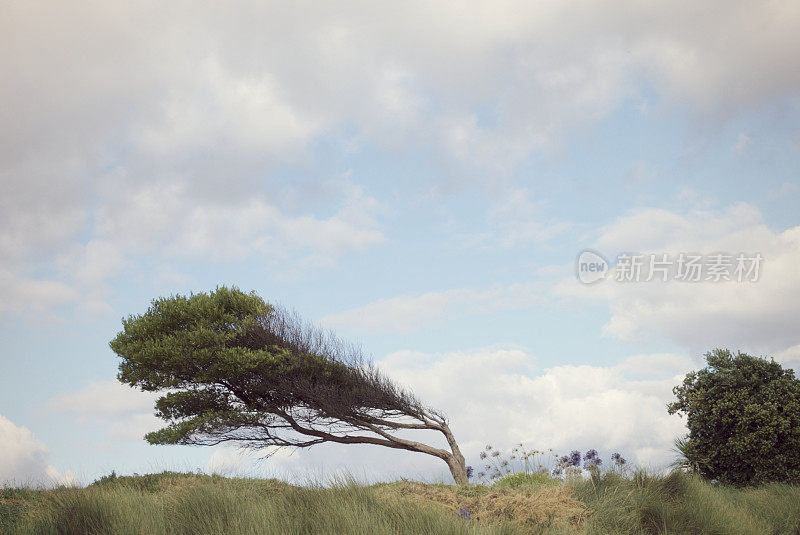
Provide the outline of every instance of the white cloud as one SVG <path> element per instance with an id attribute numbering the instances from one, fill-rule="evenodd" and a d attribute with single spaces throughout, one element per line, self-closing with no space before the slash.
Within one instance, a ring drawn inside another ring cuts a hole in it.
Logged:
<path id="1" fill-rule="evenodd" d="M 678 376 L 683 374 L 692 369 L 702 367 L 700 362 L 696 359 L 692 359 L 684 355 L 669 353 L 660 353 L 656 354 L 642 354 L 629 357 L 616 367 L 629 376 L 644 378 L 651 377 Z"/>
<path id="2" fill-rule="evenodd" d="M 611 259 L 619 252 L 670 254 L 674 258 L 681 252 L 707 255 L 722 252 L 734 255 L 760 253 L 763 257 L 758 282 L 681 282 L 619 283 L 611 280 L 592 286 L 583 286 L 572 280 L 565 280 L 559 286 L 560 292 L 585 298 L 608 301 L 612 316 L 605 328 L 606 333 L 624 339 L 659 334 L 694 350 L 708 350 L 715 347 L 749 350 L 759 354 L 782 350 L 800 342 L 794 319 L 800 312 L 800 226 L 777 232 L 765 226 L 759 210 L 741 202 L 724 210 L 700 210 L 681 213 L 660 209 L 640 209 L 625 215 L 599 231 L 597 247 Z"/>
<path id="3" fill-rule="evenodd" d="M 154 415 L 154 406 L 159 394 L 150 392 L 143 392 L 116 381 L 102 381 L 88 384 L 77 391 L 58 395 L 47 401 L 43 408 L 49 415 L 67 415 L 73 417 L 80 424 L 99 424 L 105 427 L 109 437 L 115 440 L 140 441 L 146 433 L 156 430 L 163 426 L 163 422 Z"/>
<path id="4" fill-rule="evenodd" d="M 796 377 L 800 378 L 800 344 L 798 344 L 776 353 L 772 356 L 776 362 L 780 363 L 782 366 L 793 369 Z"/>
<path id="5" fill-rule="evenodd" d="M 0 294 L 2 298 L 0 302 L 0 315 L 7 313 L 22 315 L 32 313 L 45 312 L 55 307 L 76 302 L 79 300 L 78 292 L 71 286 L 58 281 L 32 279 L 18 272 L 0 268 Z"/>
<path id="6" fill-rule="evenodd" d="M 7 9 L 2 21 L 0 140 L 0 252 L 14 281 L 39 280 L 84 291 L 86 282 L 116 272 L 128 258 L 92 255 L 92 246 L 119 237 L 155 252 L 168 250 L 170 242 L 201 255 L 222 248 L 240 253 L 253 246 L 280 255 L 296 239 L 307 252 L 294 259 L 302 265 L 330 265 L 342 251 L 360 250 L 380 241 L 379 231 L 311 208 L 296 212 L 282 210 L 274 200 L 299 186 L 278 187 L 272 179 L 278 166 L 293 165 L 304 171 L 315 141 L 326 138 L 352 145 L 378 146 L 399 153 L 426 154 L 444 170 L 432 189 L 445 191 L 476 183 L 505 184 L 514 170 L 537 150 L 556 147 L 564 135 L 604 118 L 626 99 L 653 90 L 664 107 L 690 103 L 701 111 L 731 117 L 799 92 L 797 25 L 800 11 L 795 2 L 713 2 L 678 10 L 665 4 L 587 2 L 578 10 L 566 4 L 541 5 L 511 0 L 466 8 L 446 2 L 407 2 L 398 7 L 366 2 L 334 7 L 241 4 L 234 8 L 173 3 L 168 10 L 136 1 L 84 8 L 18 3 Z M 539 238 L 553 229 L 540 224 L 506 225 L 502 214 L 497 223 L 501 244 Z M 66 263 L 65 272 L 32 276 L 34 266 L 49 265 L 64 254 L 84 259 Z M 86 299 L 88 308 L 102 308 L 102 287 Z M 6 291 L 2 300 L 24 306 Z M 430 189 L 427 178 L 416 186 Z M 253 223 L 259 231 L 242 228 Z"/>
<path id="7" fill-rule="evenodd" d="M 17 426 L 4 416 L 0 415 L 0 449 L 3 453 L 0 457 L 0 485 L 40 487 L 44 486 L 48 487 L 61 484 L 71 485 L 78 484 L 75 475 L 68 471 L 61 473 L 49 463 L 49 451 L 43 444 L 34 437 L 30 430 L 24 427 Z"/>
<path id="8" fill-rule="evenodd" d="M 228 446 L 216 447 L 204 466 L 203 471 L 210 474 L 217 474 L 229 477 L 240 477 L 253 476 L 256 468 L 262 459 L 258 452 L 247 449 Z"/>
<path id="9" fill-rule="evenodd" d="M 300 110 L 293 108 L 280 96 L 275 80 L 268 73 L 252 76 L 242 75 L 224 70 L 218 58 L 208 57 L 202 60 L 196 72 L 196 90 L 171 93 L 164 104 L 164 109 L 156 124 L 146 125 L 136 135 L 136 142 L 155 154 L 172 154 L 179 151 L 213 148 L 214 144 L 229 145 L 245 151 L 259 151 L 278 154 L 299 150 L 318 128 L 313 119 L 301 116 Z"/>
<path id="10" fill-rule="evenodd" d="M 96 211 L 97 233 L 108 241 L 126 243 L 133 253 L 166 256 L 183 255 L 232 260 L 260 254 L 273 261 L 299 257 L 298 263 L 313 261 L 328 265 L 347 252 L 361 251 L 384 240 L 375 220 L 378 203 L 357 187 L 347 184 L 338 210 L 328 217 L 286 214 L 277 206 L 258 196 L 240 203 L 213 203 L 192 201 L 189 184 L 173 182 L 141 188 L 129 194 L 121 192 L 117 199 Z"/>
<path id="11" fill-rule="evenodd" d="M 682 421 L 666 414 L 665 406 L 680 375 L 688 371 L 679 357 L 665 372 L 663 365 L 655 367 L 647 363 L 647 356 L 633 357 L 618 367 L 582 366 L 558 366 L 535 372 L 533 358 L 521 351 L 499 350 L 424 356 L 406 352 L 395 353 L 382 361 L 381 366 L 402 384 L 410 387 L 426 402 L 446 410 L 465 445 L 474 456 L 484 443 L 506 446 L 521 442 L 540 448 L 552 447 L 557 450 L 596 447 L 605 451 L 620 450 L 642 464 L 667 462 L 672 439 L 683 430 Z M 655 376 L 644 379 L 628 379 L 626 372 L 632 367 Z"/>
<path id="12" fill-rule="evenodd" d="M 106 314 L 112 309 L 104 302 L 112 279 L 134 268 L 142 258 L 153 256 L 169 261 L 202 258 L 224 263 L 258 257 L 277 276 L 296 276 L 310 269 L 333 266 L 343 255 L 362 252 L 385 241 L 378 221 L 382 206 L 359 187 L 345 180 L 339 180 L 331 189 L 339 192 L 329 200 L 334 210 L 320 216 L 307 212 L 295 214 L 261 195 L 237 201 L 195 199 L 192 195 L 192 185 L 184 181 L 136 185 L 117 179 L 118 188 L 106 198 L 106 203 L 93 211 L 93 236 L 86 242 L 64 240 L 65 245 L 54 248 L 45 265 L 49 267 L 46 276 L 35 279 L 27 274 L 31 266 L 42 262 L 12 261 L 0 270 L 0 313 L 42 312 L 60 305 L 81 304 L 83 311 Z"/>
<path id="13" fill-rule="evenodd" d="M 455 315 L 490 313 L 496 311 L 522 309 L 544 301 L 544 291 L 536 284 L 513 284 L 506 286 L 497 286 L 480 290 L 465 288 L 431 292 L 415 296 L 400 296 L 378 300 L 357 308 L 329 315 L 321 319 L 324 325 L 331 328 L 342 328 L 363 333 L 404 333 L 428 326 L 438 326 L 444 318 L 451 318 Z"/>
<path id="14" fill-rule="evenodd" d="M 736 107 L 759 106 L 767 96 L 789 96 L 797 92 L 799 78 L 797 72 L 787 72 L 786 64 L 797 64 L 798 56 L 784 47 L 797 43 L 798 36 L 790 30 L 800 15 L 799 7 L 789 0 L 757 6 L 744 2 L 696 5 L 689 9 L 662 13 L 662 27 L 651 33 L 651 39 L 643 38 L 639 50 L 651 59 L 656 78 L 667 86 L 665 93 L 672 98 L 689 98 L 703 108 L 711 108 L 733 114 Z M 757 25 L 770 33 L 757 36 L 750 35 L 747 29 Z M 738 35 L 737 39 L 718 39 L 723 34 Z M 737 63 L 744 66 L 747 76 L 737 68 Z"/>

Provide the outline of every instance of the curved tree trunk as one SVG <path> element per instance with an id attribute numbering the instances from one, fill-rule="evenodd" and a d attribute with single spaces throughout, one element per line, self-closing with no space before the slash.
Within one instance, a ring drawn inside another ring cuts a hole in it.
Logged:
<path id="1" fill-rule="evenodd" d="M 447 463 L 456 484 L 461 485 L 467 485 L 468 480 L 464 456 L 459 454 L 458 456 L 452 455 L 445 460 Z"/>
<path id="2" fill-rule="evenodd" d="M 452 453 L 449 457 L 445 459 L 447 463 L 456 484 L 461 485 L 466 485 L 468 481 L 465 459 L 449 427 L 446 424 L 442 426 L 442 431 L 446 438 L 452 452 Z"/>

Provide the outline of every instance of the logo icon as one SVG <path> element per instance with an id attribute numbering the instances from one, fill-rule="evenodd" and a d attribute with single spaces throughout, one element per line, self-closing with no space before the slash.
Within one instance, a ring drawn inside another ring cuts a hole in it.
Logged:
<path id="1" fill-rule="evenodd" d="M 576 260 L 576 274 L 579 281 L 585 284 L 591 284 L 596 282 L 605 278 L 609 272 L 609 262 L 599 253 L 588 249 L 582 251 L 578 256 Z"/>

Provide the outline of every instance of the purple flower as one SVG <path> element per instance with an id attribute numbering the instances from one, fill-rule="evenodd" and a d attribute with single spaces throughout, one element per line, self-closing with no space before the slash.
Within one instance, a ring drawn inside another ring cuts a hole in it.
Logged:
<path id="1" fill-rule="evenodd" d="M 457 516 L 458 516 L 467 520 L 471 520 L 471 516 L 470 514 L 466 509 L 462 508 L 457 512 L 456 511 Z"/>
<path id="2" fill-rule="evenodd" d="M 603 461 L 599 458 L 593 458 L 586 461 L 585 461 L 584 465 L 584 469 L 589 470 L 597 469 L 602 462 Z"/>
<path id="3" fill-rule="evenodd" d="M 611 455 L 612 460 L 616 466 L 620 467 L 626 464 L 627 462 L 621 455 L 620 453 L 616 452 Z"/>
<path id="4" fill-rule="evenodd" d="M 472 477 L 473 473 L 473 467 L 471 466 L 467 466 L 466 469 L 466 474 L 468 479 Z"/>
<path id="5" fill-rule="evenodd" d="M 569 459 L 567 463 L 568 466 L 580 466 L 581 456 L 580 452 L 577 450 L 573 450 L 570 454 Z"/>
<path id="6" fill-rule="evenodd" d="M 593 460 L 597 458 L 598 454 L 597 450 L 593 449 L 589 449 L 584 456 L 584 460 Z"/>

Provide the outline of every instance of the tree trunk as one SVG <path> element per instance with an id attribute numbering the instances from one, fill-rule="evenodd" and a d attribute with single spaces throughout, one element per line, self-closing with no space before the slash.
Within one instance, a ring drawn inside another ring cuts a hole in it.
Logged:
<path id="1" fill-rule="evenodd" d="M 460 485 L 464 485 L 468 484 L 468 480 L 465 459 L 459 448 L 452 432 L 447 424 L 442 424 L 441 431 L 443 432 L 453 454 L 445 459 L 449 467 L 456 484 Z"/>
<path id="2" fill-rule="evenodd" d="M 468 480 L 464 456 L 459 453 L 458 455 L 452 455 L 445 459 L 447 463 L 456 484 L 459 485 L 464 485 L 468 484 Z"/>

